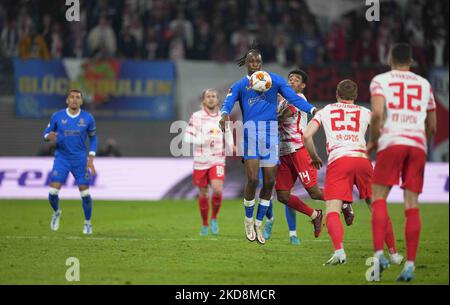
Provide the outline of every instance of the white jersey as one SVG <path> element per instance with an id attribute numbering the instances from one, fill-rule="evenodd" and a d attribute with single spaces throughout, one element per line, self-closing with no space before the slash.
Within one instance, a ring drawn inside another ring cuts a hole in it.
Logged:
<path id="1" fill-rule="evenodd" d="M 300 110 L 291 104 L 290 104 L 284 99 L 279 102 L 278 107 L 278 112 L 281 113 L 284 109 L 289 108 L 293 112 L 293 116 L 289 117 L 283 122 L 279 123 L 280 150 L 280 156 L 288 155 L 303 147 L 304 147 L 303 135 L 303 131 L 306 127 L 308 122 L 307 119 L 307 113 Z M 306 100 L 306 97 L 302 93 L 298 93 L 298 95 Z"/>
<path id="2" fill-rule="evenodd" d="M 410 71 L 398 70 L 392 70 L 392 71 L 375 76 L 372 81 L 370 87 L 371 96 L 384 96 L 386 113 L 378 142 L 378 151 L 383 150 L 392 145 L 404 145 L 417 147 L 427 152 L 427 147 L 425 129 L 425 121 L 428 111 L 434 111 L 436 107 L 434 97 L 430 83 L 422 77 Z"/>
<path id="3" fill-rule="evenodd" d="M 208 169 L 217 165 L 225 166 L 225 149 L 223 132 L 220 128 L 219 123 L 221 117 L 219 113 L 212 115 L 203 109 L 193 113 L 190 120 L 184 136 L 184 140 L 189 143 L 194 143 L 194 169 L 201 170 Z M 232 136 L 227 138 L 227 143 L 232 145 Z M 228 131 L 227 134 L 231 134 Z"/>
<path id="4" fill-rule="evenodd" d="M 358 105 L 340 102 L 328 105 L 315 114 L 313 120 L 324 127 L 326 138 L 326 144 L 328 156 L 328 164 L 342 157 L 357 157 L 368 158 L 366 148 L 365 134 L 370 123 L 371 115 L 371 111 L 364 107 Z"/>

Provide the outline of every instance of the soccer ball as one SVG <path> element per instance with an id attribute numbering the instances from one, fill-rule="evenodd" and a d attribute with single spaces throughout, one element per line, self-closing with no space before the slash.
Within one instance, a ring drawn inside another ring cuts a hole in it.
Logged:
<path id="1" fill-rule="evenodd" d="M 268 72 L 262 71 L 256 71 L 251 75 L 250 80 L 250 87 L 254 90 L 258 92 L 265 92 L 269 90 L 271 88 L 272 84 L 272 80 Z"/>

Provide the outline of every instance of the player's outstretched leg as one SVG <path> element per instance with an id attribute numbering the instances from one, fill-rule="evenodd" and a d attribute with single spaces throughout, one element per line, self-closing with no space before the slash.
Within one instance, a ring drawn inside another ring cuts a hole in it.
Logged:
<path id="1" fill-rule="evenodd" d="M 60 218 L 62 213 L 61 209 L 59 207 L 59 189 L 57 188 L 51 187 L 49 191 L 49 202 L 53 210 L 53 212 L 50 225 L 51 229 L 51 230 L 56 231 L 58 230 L 60 222 Z"/>
<path id="2" fill-rule="evenodd" d="M 217 217 L 218 214 L 222 203 L 222 193 L 217 192 L 213 192 L 212 201 L 212 209 L 211 228 L 211 232 L 213 235 L 217 235 L 219 233 L 219 229 Z"/>
<path id="3" fill-rule="evenodd" d="M 316 238 L 320 235 L 322 228 L 322 218 L 323 220 L 322 210 L 318 209 L 318 210 L 312 208 L 295 195 L 291 195 L 287 194 L 283 191 L 282 192 L 278 192 L 279 196 L 279 201 L 287 205 L 297 211 L 310 217 L 312 223 L 314 227 L 314 235 Z"/>
<path id="4" fill-rule="evenodd" d="M 198 202 L 200 213 L 202 220 L 202 227 L 200 233 L 201 236 L 207 236 L 208 234 L 208 227 L 209 207 L 209 202 L 208 197 L 207 195 L 200 192 L 199 196 L 198 197 Z"/>
<path id="5" fill-rule="evenodd" d="M 263 235 L 266 240 L 270 239 L 272 232 L 273 225 L 274 221 L 273 212 L 273 196 L 270 200 L 270 204 L 268 210 L 267 208 L 266 217 L 266 221 L 264 229 Z"/>
<path id="6" fill-rule="evenodd" d="M 286 205 L 285 206 L 285 214 L 289 230 L 290 243 L 294 245 L 298 245 L 300 244 L 300 240 L 297 236 L 296 227 L 296 210 L 293 209 Z"/>
<path id="7" fill-rule="evenodd" d="M 80 192 L 82 200 L 82 204 L 85 217 L 85 222 L 83 228 L 83 234 L 85 234 L 89 235 L 93 233 L 92 224 L 91 225 L 92 205 L 92 199 L 89 193 L 89 189 L 87 187 L 86 189 L 80 190 Z"/>
<path id="8" fill-rule="evenodd" d="M 244 199 L 244 203 L 246 218 L 245 216 L 244 224 L 246 236 L 247 239 L 252 242 L 256 240 L 256 234 L 254 226 L 253 214 L 255 202 L 255 199 L 251 200 L 248 200 Z"/>
<path id="9" fill-rule="evenodd" d="M 263 219 L 266 214 L 268 208 L 269 208 L 270 204 L 270 200 L 266 200 L 261 198 L 259 201 L 256 218 L 255 222 L 255 226 L 256 238 L 259 244 L 265 244 L 265 239 L 263 235 L 263 231 L 262 224 Z"/>

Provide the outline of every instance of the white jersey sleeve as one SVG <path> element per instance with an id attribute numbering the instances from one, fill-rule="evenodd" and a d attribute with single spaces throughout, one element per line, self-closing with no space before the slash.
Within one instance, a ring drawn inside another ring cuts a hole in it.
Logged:
<path id="1" fill-rule="evenodd" d="M 329 164 L 342 157 L 356 157 L 367 158 L 365 135 L 370 123 L 371 115 L 370 110 L 358 105 L 342 103 L 335 103 L 326 106 L 316 114 L 313 120 L 318 124 L 323 127 L 326 137 L 326 144 Z"/>
<path id="2" fill-rule="evenodd" d="M 396 70 L 391 71 L 375 76 L 371 82 L 370 87 L 371 96 L 381 96 L 384 98 L 386 111 L 380 136 L 378 143 L 378 151 L 383 150 L 390 146 L 397 145 L 404 145 L 416 147 L 421 149 L 427 152 L 427 147 L 425 131 L 425 122 L 428 111 L 434 111 L 436 107 L 434 97 L 430 83 L 422 77 L 410 71 Z"/>

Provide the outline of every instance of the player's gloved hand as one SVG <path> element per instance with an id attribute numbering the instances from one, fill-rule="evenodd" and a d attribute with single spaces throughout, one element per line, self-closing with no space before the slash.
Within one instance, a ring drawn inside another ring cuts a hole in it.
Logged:
<path id="1" fill-rule="evenodd" d="M 52 131 L 53 132 L 48 133 L 47 137 L 46 139 L 51 142 L 56 142 L 57 138 L 57 133 Z"/>
<path id="2" fill-rule="evenodd" d="M 224 131 L 225 133 L 225 122 L 230 120 L 230 119 L 229 115 L 222 115 L 222 116 L 219 122 L 220 127 L 223 133 Z"/>
<path id="3" fill-rule="evenodd" d="M 316 155 L 311 158 L 312 160 L 311 165 L 317 169 L 320 169 L 322 167 L 323 163 L 321 159 L 318 155 Z"/>
<path id="4" fill-rule="evenodd" d="M 87 167 L 91 172 L 91 175 L 94 176 L 96 175 L 96 172 L 93 161 L 94 161 L 94 157 L 93 156 L 89 156 L 88 160 Z"/>

